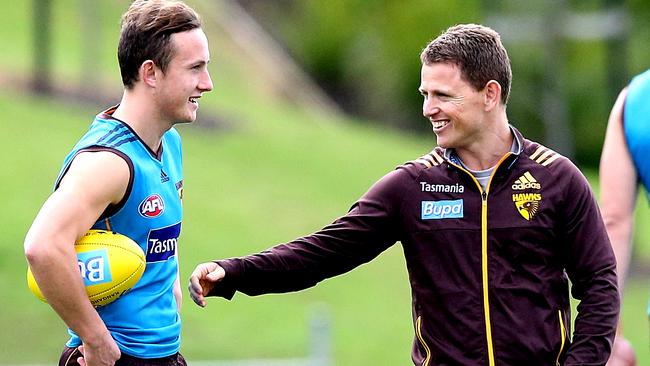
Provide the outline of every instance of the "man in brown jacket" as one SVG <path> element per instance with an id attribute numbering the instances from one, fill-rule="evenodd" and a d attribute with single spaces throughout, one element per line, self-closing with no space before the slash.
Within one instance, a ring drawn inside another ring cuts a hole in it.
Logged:
<path id="1" fill-rule="evenodd" d="M 611 351 L 619 310 L 615 259 L 594 197 L 586 179 L 568 159 L 538 143 L 525 139 L 509 122 L 505 111 L 511 84 L 511 63 L 497 33 L 484 26 L 469 24 L 451 27 L 423 49 L 420 91 L 423 97 L 423 115 L 431 122 L 438 146 L 433 151 L 390 172 L 371 187 L 345 215 L 316 233 L 250 256 L 199 264 L 190 278 L 189 292 L 196 304 L 206 306 L 205 296 L 232 297 L 236 291 L 251 295 L 302 290 L 368 262 L 399 240 L 403 246 L 412 290 L 412 311 L 415 337 L 411 357 L 415 365 L 605 365 Z M 574 328 L 571 332 L 570 292 L 580 302 Z"/>

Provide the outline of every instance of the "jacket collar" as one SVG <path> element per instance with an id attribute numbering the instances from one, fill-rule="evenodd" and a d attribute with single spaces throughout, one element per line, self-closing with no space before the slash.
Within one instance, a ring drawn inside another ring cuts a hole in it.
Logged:
<path id="1" fill-rule="evenodd" d="M 515 159 L 523 152 L 524 148 L 524 138 L 522 134 L 513 126 L 509 124 L 509 127 L 514 137 L 515 147 L 514 151 L 512 151 L 512 154 Z M 460 159 L 453 148 L 443 148 L 443 154 L 444 158 L 450 162 L 458 165 L 462 165 Z"/>

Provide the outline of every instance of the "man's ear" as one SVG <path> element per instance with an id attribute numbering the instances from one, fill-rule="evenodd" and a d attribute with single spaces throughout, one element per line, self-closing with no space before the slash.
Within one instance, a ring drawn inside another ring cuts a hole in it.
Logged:
<path id="1" fill-rule="evenodd" d="M 139 71 L 140 79 L 147 85 L 151 87 L 156 87 L 157 78 L 159 75 L 159 70 L 155 64 L 152 60 L 146 60 L 140 65 Z"/>
<path id="2" fill-rule="evenodd" d="M 501 86 L 498 82 L 494 80 L 487 81 L 485 88 L 485 100 L 484 100 L 486 111 L 491 110 L 500 104 L 501 100 L 501 96 L 502 90 Z"/>

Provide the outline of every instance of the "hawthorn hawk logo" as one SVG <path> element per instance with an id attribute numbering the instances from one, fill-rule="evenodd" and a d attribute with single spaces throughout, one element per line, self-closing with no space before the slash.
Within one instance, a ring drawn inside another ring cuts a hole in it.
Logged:
<path id="1" fill-rule="evenodd" d="M 527 220 L 531 220 L 535 216 L 539 209 L 542 198 L 541 193 L 513 193 L 512 196 L 513 201 L 517 210 L 522 217 Z M 540 183 L 534 178 L 530 172 L 526 171 L 523 175 L 516 180 L 512 186 L 512 190 L 523 190 L 532 189 L 539 190 L 542 188 Z"/>

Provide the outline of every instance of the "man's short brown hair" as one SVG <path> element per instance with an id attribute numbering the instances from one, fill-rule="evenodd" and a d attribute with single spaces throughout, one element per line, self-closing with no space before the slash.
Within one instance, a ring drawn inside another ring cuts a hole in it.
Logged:
<path id="1" fill-rule="evenodd" d="M 461 24 L 450 27 L 425 47 L 420 56 L 423 65 L 430 65 L 434 63 L 452 63 L 459 67 L 463 78 L 477 90 L 482 90 L 489 80 L 495 80 L 500 84 L 502 89 L 501 100 L 504 105 L 508 102 L 512 77 L 510 60 L 498 33 L 489 27 L 475 24 Z"/>
<path id="2" fill-rule="evenodd" d="M 175 33 L 187 31 L 201 27 L 201 21 L 199 16 L 192 8 L 181 2 L 165 0 L 135 0 L 122 17 L 122 25 L 118 48 L 118 58 L 123 84 L 128 89 L 132 88 L 138 78 L 138 70 L 144 61 L 152 60 L 164 73 L 172 58 L 174 51 L 170 36 Z"/>

